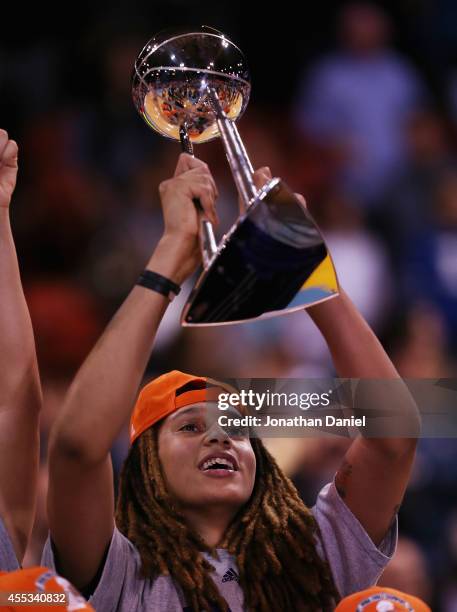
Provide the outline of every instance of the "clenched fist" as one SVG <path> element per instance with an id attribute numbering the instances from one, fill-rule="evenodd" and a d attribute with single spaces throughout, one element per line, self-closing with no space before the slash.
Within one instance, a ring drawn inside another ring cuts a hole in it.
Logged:
<path id="1" fill-rule="evenodd" d="M 219 224 L 215 206 L 218 192 L 214 179 L 206 163 L 183 152 L 179 158 L 173 177 L 162 182 L 159 187 L 159 191 L 164 220 L 164 235 L 161 242 L 172 246 L 175 256 L 180 257 L 182 277 L 185 278 L 192 274 L 201 262 L 201 256 L 199 244 L 199 215 L 202 215 L 214 224 Z M 198 212 L 194 202 L 195 198 L 199 200 L 202 210 Z"/>
<path id="2" fill-rule="evenodd" d="M 0 208 L 8 208 L 15 188 L 18 168 L 17 159 L 18 161 L 18 147 L 16 142 L 12 140 L 9 140 L 8 133 L 4 130 L 0 130 Z"/>

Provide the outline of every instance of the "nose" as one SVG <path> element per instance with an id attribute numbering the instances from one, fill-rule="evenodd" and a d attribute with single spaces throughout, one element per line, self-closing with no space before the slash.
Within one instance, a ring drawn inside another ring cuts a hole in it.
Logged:
<path id="1" fill-rule="evenodd" d="M 220 442 L 227 446 L 231 446 L 231 440 L 229 436 L 225 430 L 221 428 L 219 424 L 216 421 L 208 430 L 205 437 L 205 444 L 212 444 Z"/>

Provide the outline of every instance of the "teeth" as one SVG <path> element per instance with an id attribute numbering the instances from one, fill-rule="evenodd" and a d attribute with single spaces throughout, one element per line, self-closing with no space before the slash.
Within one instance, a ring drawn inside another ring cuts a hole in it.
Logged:
<path id="1" fill-rule="evenodd" d="M 201 468 L 202 471 L 209 469 L 213 465 L 218 464 L 227 466 L 227 467 L 230 471 L 234 471 L 234 464 L 229 460 L 225 458 L 219 457 L 221 458 L 213 458 L 206 461 L 204 463 Z"/>

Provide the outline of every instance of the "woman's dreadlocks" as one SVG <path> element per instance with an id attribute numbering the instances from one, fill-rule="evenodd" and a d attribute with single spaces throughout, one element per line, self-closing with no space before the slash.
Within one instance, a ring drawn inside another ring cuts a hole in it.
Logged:
<path id="1" fill-rule="evenodd" d="M 256 612 L 323 611 L 333 610 L 339 596 L 333 582 L 328 564 L 321 560 L 316 550 L 317 523 L 309 509 L 304 505 L 291 481 L 284 475 L 259 438 L 252 438 L 251 442 L 257 461 L 255 486 L 250 499 L 234 518 L 220 545 L 234 555 L 238 566 L 240 585 L 243 591 L 245 609 Z M 215 554 L 189 526 L 174 505 L 173 500 L 167 491 L 158 453 L 158 434 L 160 423 L 145 430 L 133 444 L 122 470 L 116 516 L 117 526 L 136 547 L 141 557 L 143 577 L 153 579 L 160 575 L 169 575 L 182 590 L 186 602 L 195 612 L 210 611 L 216 605 L 224 612 L 229 609 L 211 576 L 213 568 L 199 551 Z"/>

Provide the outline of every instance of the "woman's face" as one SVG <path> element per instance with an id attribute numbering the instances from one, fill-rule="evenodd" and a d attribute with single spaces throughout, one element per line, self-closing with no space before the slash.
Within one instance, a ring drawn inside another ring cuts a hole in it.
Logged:
<path id="1" fill-rule="evenodd" d="M 214 507 L 219 506 L 236 511 L 249 500 L 254 486 L 256 470 L 256 459 L 248 434 L 247 428 L 237 427 L 222 429 L 217 422 L 221 415 L 241 418 L 241 415 L 234 410 L 221 413 L 216 402 L 202 402 L 183 407 L 163 420 L 159 433 L 159 455 L 169 493 L 175 497 L 182 508 L 207 509 L 209 505 Z"/>

